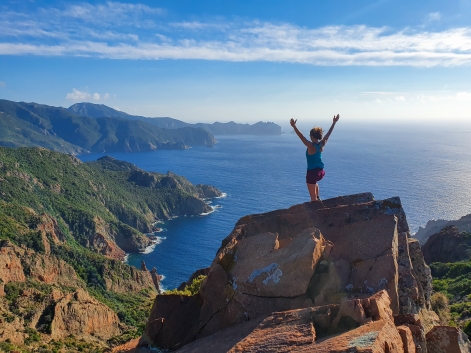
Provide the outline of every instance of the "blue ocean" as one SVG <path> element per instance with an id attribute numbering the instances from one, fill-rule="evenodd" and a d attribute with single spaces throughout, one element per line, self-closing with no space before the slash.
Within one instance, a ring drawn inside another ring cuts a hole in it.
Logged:
<path id="1" fill-rule="evenodd" d="M 210 200 L 215 211 L 207 215 L 175 218 L 162 224 L 164 231 L 160 233 L 160 242 L 144 254 L 131 254 L 127 261 L 138 268 L 144 259 L 148 268 L 157 267 L 158 273 L 164 275 L 163 288 L 170 289 L 176 287 L 190 276 L 195 270 L 209 266 L 222 241 L 232 230 L 237 220 L 245 215 L 265 212 L 309 201 L 305 180 L 305 147 L 288 126 L 283 128 L 288 132 L 277 136 L 214 136 L 218 141 L 213 148 L 197 147 L 186 150 L 167 150 L 137 153 L 105 153 L 114 158 L 130 162 L 145 170 L 163 173 L 170 171 L 184 176 L 194 184 L 203 183 L 213 185 L 225 193 L 225 197 Z M 354 126 L 340 123 L 333 133 L 323 153 L 326 175 L 320 183 L 320 195 L 322 199 L 369 191 L 378 199 L 399 196 L 405 209 L 410 227 L 413 232 L 433 218 L 456 219 L 471 212 L 471 128 L 448 128 L 389 126 Z M 89 154 L 78 156 L 84 161 L 96 160 L 105 154 Z M 301 127 L 307 136 L 310 127 Z"/>

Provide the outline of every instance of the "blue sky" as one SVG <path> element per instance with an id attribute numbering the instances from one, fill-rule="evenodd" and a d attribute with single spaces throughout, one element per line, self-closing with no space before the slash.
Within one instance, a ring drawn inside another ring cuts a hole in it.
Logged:
<path id="1" fill-rule="evenodd" d="M 336 112 L 349 121 L 448 122 L 470 122 L 471 112 L 471 0 L 449 1 L 408 1 L 396 0 L 362 1 L 342 0 L 320 1 L 246 1 L 186 0 L 125 2 L 109 1 L 23 1 L 3 0 L 0 4 L 0 98 L 68 107 L 77 102 L 86 101 L 103 104 L 134 114 L 149 116 L 169 116 L 189 122 L 237 121 L 242 122 L 268 121 L 285 122 L 292 117 L 304 122 L 314 119 L 329 119 Z"/>

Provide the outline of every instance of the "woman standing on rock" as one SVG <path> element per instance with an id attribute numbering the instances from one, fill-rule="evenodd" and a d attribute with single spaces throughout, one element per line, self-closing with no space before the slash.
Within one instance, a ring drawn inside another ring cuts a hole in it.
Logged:
<path id="1" fill-rule="evenodd" d="M 306 152 L 307 166 L 306 181 L 308 190 L 312 201 L 320 200 L 319 195 L 319 188 L 317 182 L 321 180 L 325 175 L 324 164 L 322 161 L 322 153 L 325 145 L 333 130 L 336 123 L 339 119 L 339 115 L 333 117 L 333 123 L 324 138 L 322 137 L 323 131 L 321 127 L 315 127 L 310 130 L 310 141 L 306 139 L 296 126 L 297 120 L 291 119 L 290 124 L 300 139 L 307 148 Z"/>

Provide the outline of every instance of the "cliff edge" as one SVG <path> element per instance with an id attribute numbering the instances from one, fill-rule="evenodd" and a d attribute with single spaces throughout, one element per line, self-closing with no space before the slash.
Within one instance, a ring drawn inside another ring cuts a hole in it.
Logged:
<path id="1" fill-rule="evenodd" d="M 467 338 L 459 329 L 438 325 L 438 316 L 430 309 L 431 279 L 430 269 L 426 264 L 418 241 L 410 237 L 408 224 L 399 197 L 378 201 L 369 193 L 365 193 L 298 205 L 282 210 L 244 217 L 238 221 L 233 231 L 223 240 L 206 277 L 195 295 L 187 296 L 175 294 L 157 296 L 139 345 L 166 348 L 186 352 L 405 352 L 435 352 L 445 338 L 464 352 L 470 347 Z"/>

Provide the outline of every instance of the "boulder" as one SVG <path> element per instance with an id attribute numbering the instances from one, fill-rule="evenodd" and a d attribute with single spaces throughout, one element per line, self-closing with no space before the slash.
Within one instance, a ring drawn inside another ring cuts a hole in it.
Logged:
<path id="1" fill-rule="evenodd" d="M 183 296 L 171 294 L 172 295 L 159 295 L 154 302 L 149 319 L 142 337 L 140 341 L 140 345 L 145 345 L 151 342 L 158 342 L 158 345 L 168 347 L 172 349 L 178 348 L 189 342 L 195 338 L 197 334 L 197 326 L 200 313 L 203 302 L 199 295 L 191 296 Z"/>
<path id="2" fill-rule="evenodd" d="M 404 353 L 415 353 L 416 351 L 416 346 L 413 339 L 412 333 L 409 327 L 407 326 L 398 326 L 397 329 L 401 337 L 403 345 L 404 351 Z"/>
<path id="3" fill-rule="evenodd" d="M 455 327 L 445 326 L 435 326 L 426 336 L 428 353 L 468 353 L 471 351 L 471 347 L 470 342 L 466 334 L 459 329 Z"/>
<path id="4" fill-rule="evenodd" d="M 471 244 L 471 237 L 467 236 L 467 234 L 460 231 L 456 226 L 452 225 L 444 228 L 439 232 L 430 236 L 426 243 L 422 247 L 421 249 L 423 253 L 425 262 L 428 264 L 435 262 L 440 262 L 444 263 L 461 261 L 471 259 L 471 252 L 470 248 Z"/>

